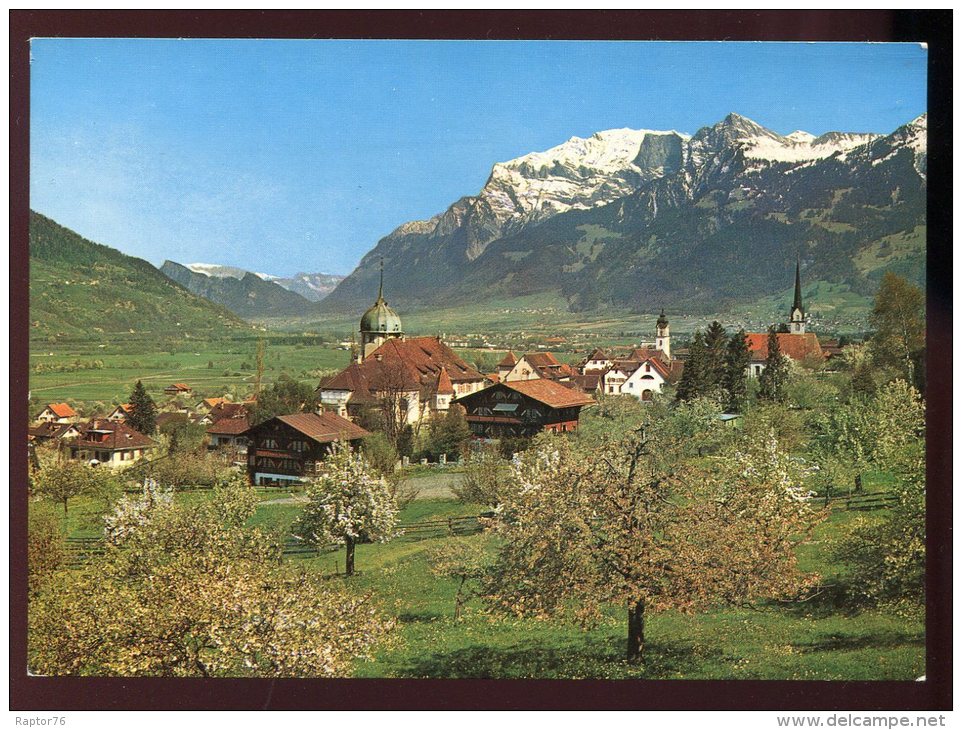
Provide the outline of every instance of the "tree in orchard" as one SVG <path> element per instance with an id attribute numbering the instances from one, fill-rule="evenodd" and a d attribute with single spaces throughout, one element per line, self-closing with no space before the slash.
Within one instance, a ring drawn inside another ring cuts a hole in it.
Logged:
<path id="1" fill-rule="evenodd" d="M 345 573 L 349 577 L 355 573 L 355 549 L 358 542 L 367 541 L 387 542 L 396 535 L 398 508 L 385 480 L 367 463 L 362 454 L 352 450 L 350 446 L 336 442 L 322 467 L 320 474 L 309 483 L 306 489 L 307 503 L 293 528 L 293 533 L 318 548 L 332 544 L 343 544 L 346 550 Z"/>
<path id="2" fill-rule="evenodd" d="M 794 550 L 820 516 L 810 506 L 803 467 L 779 450 L 773 438 L 754 441 L 707 460 L 695 458 L 700 441 L 713 438 L 715 419 L 707 420 L 694 434 L 689 424 L 680 429 L 671 414 L 647 424 L 626 438 L 585 452 L 570 440 L 544 435 L 514 466 L 513 488 L 503 495 L 496 528 L 502 541 L 499 555 L 486 580 L 485 594 L 496 607 L 515 614 L 545 617 L 570 613 L 583 622 L 596 621 L 604 605 L 615 604 L 627 607 L 627 660 L 640 663 L 644 653 L 646 616 L 667 609 L 690 611 L 720 604 L 736 604 L 773 597 L 792 598 L 805 592 L 818 578 L 804 575 L 798 568 Z"/>
<path id="3" fill-rule="evenodd" d="M 105 521 L 105 553 L 80 570 L 60 571 L 31 600 L 29 615 L 30 668 L 34 673 L 50 675 L 225 677 L 349 677 L 356 661 L 365 659 L 390 636 L 394 621 L 383 617 L 369 593 L 347 593 L 312 573 L 280 562 L 280 545 L 257 529 L 244 526 L 256 507 L 256 497 L 240 474 L 223 478 L 207 502 L 188 504 L 174 502 L 173 494 L 148 481 L 141 495 L 123 498 Z"/>

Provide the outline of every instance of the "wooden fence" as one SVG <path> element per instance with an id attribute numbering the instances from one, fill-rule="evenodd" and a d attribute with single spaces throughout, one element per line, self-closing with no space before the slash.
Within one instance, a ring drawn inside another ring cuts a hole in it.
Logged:
<path id="1" fill-rule="evenodd" d="M 897 495 L 891 492 L 880 492 L 856 492 L 834 495 L 830 494 L 815 498 L 823 501 L 825 505 L 832 509 L 867 511 L 891 507 L 898 499 Z"/>
<path id="2" fill-rule="evenodd" d="M 398 524 L 397 528 L 400 533 L 396 539 L 413 541 L 437 537 L 470 535 L 481 531 L 482 525 L 479 515 L 473 515 Z M 78 567 L 88 560 L 104 554 L 104 543 L 102 537 L 68 537 L 66 541 L 67 565 L 71 567 Z M 283 543 L 283 555 L 294 557 L 309 557 L 338 549 L 341 546 L 331 545 L 320 549 L 293 536 L 288 536 Z"/>

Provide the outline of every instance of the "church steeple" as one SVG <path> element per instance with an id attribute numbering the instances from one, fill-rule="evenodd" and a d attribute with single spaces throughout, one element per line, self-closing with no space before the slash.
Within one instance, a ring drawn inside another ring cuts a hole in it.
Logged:
<path id="1" fill-rule="evenodd" d="M 656 339 L 655 348 L 662 351 L 668 359 L 670 357 L 670 333 L 669 322 L 666 316 L 663 307 L 660 314 L 656 322 Z"/>
<path id="2" fill-rule="evenodd" d="M 789 326 L 790 332 L 796 334 L 805 334 L 806 319 L 802 299 L 802 292 L 800 278 L 800 258 L 797 257 L 796 264 L 794 300 L 790 311 Z"/>

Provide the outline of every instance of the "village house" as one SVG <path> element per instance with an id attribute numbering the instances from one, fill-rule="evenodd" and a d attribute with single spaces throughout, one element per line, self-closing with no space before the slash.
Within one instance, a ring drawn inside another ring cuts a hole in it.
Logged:
<path id="1" fill-rule="evenodd" d="M 192 388 L 188 385 L 184 383 L 175 383 L 164 388 L 164 393 L 171 396 L 186 395 L 190 395 L 192 392 Z"/>
<path id="2" fill-rule="evenodd" d="M 71 423 L 75 422 L 79 419 L 79 415 L 72 407 L 65 403 L 49 403 L 35 416 L 35 421 L 40 422 L 67 423 Z"/>
<path id="3" fill-rule="evenodd" d="M 107 420 L 114 422 L 126 422 L 132 412 L 132 404 L 127 403 L 116 406 L 107 416 Z"/>
<path id="4" fill-rule="evenodd" d="M 206 429 L 209 440 L 209 446 L 214 449 L 223 448 L 229 448 L 242 452 L 247 449 L 248 442 L 247 437 L 243 435 L 251 426 L 246 409 L 237 409 L 230 415 L 225 414 L 215 419 Z"/>
<path id="5" fill-rule="evenodd" d="M 79 434 L 71 439 L 63 441 L 65 450 L 70 458 L 96 464 L 117 468 L 129 465 L 141 459 L 157 445 L 155 441 L 124 423 L 105 419 L 93 419 L 89 422 L 78 426 Z"/>
<path id="6" fill-rule="evenodd" d="M 203 398 L 194 408 L 195 412 L 204 414 L 208 413 L 217 406 L 223 403 L 230 403 L 231 401 L 224 397 Z"/>
<path id="7" fill-rule="evenodd" d="M 476 437 L 490 439 L 509 437 L 530 436 L 543 430 L 561 432 L 569 432 L 577 429 L 581 408 L 595 403 L 594 399 L 581 391 L 550 379 L 536 378 L 526 380 L 510 381 L 493 384 L 483 390 L 460 397 L 455 402 L 465 408 L 467 421 L 472 432 Z"/>
<path id="8" fill-rule="evenodd" d="M 562 363 L 550 352 L 532 353 L 526 353 L 517 359 L 510 351 L 499 366 L 499 381 L 504 382 L 537 379 L 546 379 L 558 381 L 568 381 L 575 372 L 567 363 Z M 502 364 L 506 364 L 510 359 L 515 359 L 514 365 L 502 373 Z"/>
<path id="9" fill-rule="evenodd" d="M 253 485 L 270 486 L 304 482 L 316 474 L 321 463 L 326 458 L 335 442 L 347 442 L 356 448 L 369 432 L 348 420 L 330 412 L 318 412 L 277 416 L 249 429 L 241 434 L 248 441 L 247 456 L 247 468 L 250 481 Z"/>
<path id="10" fill-rule="evenodd" d="M 656 336 L 654 342 L 633 349 L 626 355 L 620 357 L 612 355 L 599 348 L 594 350 L 580 362 L 571 383 L 586 393 L 601 393 L 611 395 L 631 395 L 643 401 L 649 401 L 662 390 L 666 383 L 675 383 L 680 378 L 682 363 L 671 357 L 671 339 L 669 322 L 663 309 L 656 323 Z"/>
<path id="11" fill-rule="evenodd" d="M 28 442 L 33 442 L 37 444 L 55 443 L 63 439 L 68 439 L 76 437 L 80 434 L 77 424 L 73 423 L 59 423 L 51 421 L 44 421 L 39 424 L 34 426 L 28 427 Z"/>
<path id="12" fill-rule="evenodd" d="M 393 409 L 400 423 L 412 425 L 433 414 L 447 412 L 452 399 L 480 390 L 490 382 L 437 337 L 405 337 L 399 317 L 383 298 L 383 273 L 376 303 L 363 314 L 360 325 L 361 343 L 352 363 L 342 371 L 320 383 L 317 390 L 319 402 L 323 408 L 344 417 L 356 418 L 369 409 Z"/>

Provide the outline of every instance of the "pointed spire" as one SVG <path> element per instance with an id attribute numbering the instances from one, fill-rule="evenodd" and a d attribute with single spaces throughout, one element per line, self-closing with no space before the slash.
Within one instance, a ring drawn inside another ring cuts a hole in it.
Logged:
<path id="1" fill-rule="evenodd" d="M 383 255 L 380 260 L 380 276 L 378 296 L 378 301 L 383 301 L 383 282 L 384 264 Z"/>
<path id="2" fill-rule="evenodd" d="M 795 289 L 793 307 L 793 313 L 796 309 L 803 312 L 802 295 L 800 279 L 800 258 L 797 257 L 795 279 Z"/>

